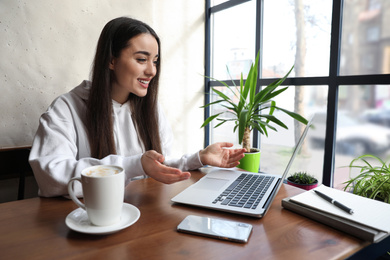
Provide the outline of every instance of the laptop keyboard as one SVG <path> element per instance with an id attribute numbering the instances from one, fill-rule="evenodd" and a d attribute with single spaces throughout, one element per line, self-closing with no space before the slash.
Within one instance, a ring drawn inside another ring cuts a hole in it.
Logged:
<path id="1" fill-rule="evenodd" d="M 213 201 L 214 204 L 221 202 L 221 205 L 225 205 L 250 209 L 255 209 L 268 189 L 272 182 L 275 177 L 270 176 L 266 176 L 254 174 L 250 174 L 242 173 L 234 182 Z"/>

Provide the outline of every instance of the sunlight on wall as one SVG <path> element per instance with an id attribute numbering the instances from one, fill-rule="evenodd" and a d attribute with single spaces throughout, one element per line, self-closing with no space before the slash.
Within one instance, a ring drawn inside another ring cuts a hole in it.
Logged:
<path id="1" fill-rule="evenodd" d="M 199 108 L 203 101 L 203 79 L 200 75 L 204 74 L 204 1 L 183 1 L 179 0 L 167 1 L 148 0 L 130 1 L 88 0 L 84 1 L 70 0 L 66 1 L 56 0 L 48 1 L 40 0 L 32 2 L 5 0 L 0 2 L 0 50 L 2 58 L 0 62 L 0 84 L 1 88 L 0 105 L 0 147 L 30 145 L 38 125 L 38 119 L 56 97 L 71 90 L 83 80 L 88 79 L 98 37 L 104 25 L 111 19 L 121 16 L 130 16 L 141 20 L 152 26 L 161 37 L 162 43 L 163 70 L 161 77 L 160 100 L 171 123 L 178 146 L 174 149 L 175 153 L 189 152 L 203 147 L 203 131 L 198 131 L 196 137 L 192 135 L 192 129 L 198 129 L 203 119 L 203 110 Z M 176 11 L 172 14 L 174 5 Z"/>

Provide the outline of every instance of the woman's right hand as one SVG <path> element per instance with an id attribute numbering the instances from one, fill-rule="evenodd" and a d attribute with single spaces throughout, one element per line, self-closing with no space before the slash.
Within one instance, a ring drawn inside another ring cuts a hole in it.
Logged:
<path id="1" fill-rule="evenodd" d="M 151 150 L 144 153 L 141 158 L 141 162 L 143 169 L 147 175 L 151 177 L 156 180 L 166 184 L 171 184 L 180 181 L 187 180 L 191 176 L 189 172 L 183 172 L 176 168 L 169 167 L 163 164 L 165 159 L 163 155 L 158 153 L 153 150 Z"/>

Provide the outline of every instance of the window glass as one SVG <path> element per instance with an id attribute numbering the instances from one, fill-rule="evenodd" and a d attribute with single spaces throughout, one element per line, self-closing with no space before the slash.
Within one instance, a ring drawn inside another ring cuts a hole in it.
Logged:
<path id="1" fill-rule="evenodd" d="M 343 166 L 348 166 L 353 159 L 364 154 L 369 154 L 376 155 L 386 162 L 389 158 L 390 152 L 390 85 L 356 85 L 354 86 L 340 86 L 339 95 L 339 104 L 337 120 L 336 143 L 336 149 L 334 187 L 343 188 L 344 186 L 343 182 L 349 179 L 349 168 Z M 353 177 L 357 174 L 352 172 Z"/>
<path id="2" fill-rule="evenodd" d="M 230 79 L 227 67 L 228 65 L 230 74 L 233 79 L 240 79 L 241 72 L 246 76 L 248 72 L 251 64 L 255 57 L 255 38 L 256 32 L 255 11 L 256 1 L 250 1 L 223 11 L 218 12 L 212 15 L 213 24 L 212 39 L 212 60 L 211 73 L 212 77 L 221 80 Z"/>
<path id="3" fill-rule="evenodd" d="M 294 1 L 286 0 L 281 0 L 277 1 L 269 0 L 264 0 L 264 7 L 263 46 L 263 62 L 262 77 L 267 78 L 280 77 L 283 71 L 290 69 L 292 65 L 296 65 L 291 76 L 327 76 L 329 72 L 330 41 L 332 6 L 332 1 L 314 0 L 309 0 L 295 1 L 303 4 L 295 6 Z"/>
<path id="4" fill-rule="evenodd" d="M 390 32 L 389 20 L 390 12 L 390 5 L 388 0 L 370 0 L 368 1 L 344 1 L 342 24 L 341 53 L 340 58 L 340 75 L 384 74 L 390 73 L 390 40 L 389 42 Z"/>
<path id="5" fill-rule="evenodd" d="M 325 128 L 318 127 L 324 121 L 320 114 L 326 111 L 327 103 L 327 86 L 289 86 L 291 87 L 275 99 L 277 106 L 296 112 L 308 119 L 308 120 L 314 116 L 313 123 L 314 127 L 309 130 L 302 147 L 291 167 L 288 175 L 298 171 L 304 171 L 316 177 L 321 184 L 322 178 L 324 151 Z M 260 167 L 261 171 L 269 173 L 282 174 L 284 171 L 292 154 L 293 150 L 301 135 L 305 126 L 282 112 L 275 112 L 276 116 L 287 125 L 288 130 L 277 126 L 277 132 L 273 131 L 269 131 L 268 137 L 261 135 L 261 160 Z M 300 105 L 295 107 L 295 99 L 301 100 Z"/>

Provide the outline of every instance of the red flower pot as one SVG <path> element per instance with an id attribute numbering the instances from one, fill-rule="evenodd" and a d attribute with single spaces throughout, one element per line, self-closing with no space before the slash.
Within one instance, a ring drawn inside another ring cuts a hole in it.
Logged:
<path id="1" fill-rule="evenodd" d="M 290 185 L 306 190 L 310 190 L 318 186 L 318 180 L 316 183 L 312 184 L 300 184 L 292 182 L 287 179 L 287 183 Z"/>

